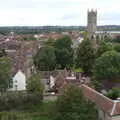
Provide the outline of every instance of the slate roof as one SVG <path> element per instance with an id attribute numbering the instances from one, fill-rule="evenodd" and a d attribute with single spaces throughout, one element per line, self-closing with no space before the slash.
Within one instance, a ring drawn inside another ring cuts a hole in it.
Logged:
<path id="1" fill-rule="evenodd" d="M 32 57 L 36 54 L 36 50 L 37 48 L 35 44 L 33 43 L 26 43 L 26 42 L 22 44 L 19 50 L 14 51 L 12 52 L 8 52 L 8 58 L 9 56 L 12 61 L 13 65 L 13 77 L 19 69 L 24 73 L 26 74 L 27 70 L 30 66 L 29 65 L 31 59 L 32 61 Z"/>

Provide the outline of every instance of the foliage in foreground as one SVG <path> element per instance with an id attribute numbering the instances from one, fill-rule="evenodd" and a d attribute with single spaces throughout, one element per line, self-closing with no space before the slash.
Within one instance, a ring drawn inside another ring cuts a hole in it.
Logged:
<path id="1" fill-rule="evenodd" d="M 9 93 L 5 93 L 4 95 L 0 96 L 0 111 L 18 109 L 27 109 L 31 106 L 35 106 L 40 103 L 41 103 L 42 99 L 42 96 L 39 94 L 40 95 L 36 94 L 31 94 L 23 93 L 15 92 L 17 93 L 13 92 L 13 93 L 11 92 Z"/>
<path id="2" fill-rule="evenodd" d="M 9 111 L 0 112 L 0 120 L 53 120 L 51 119 L 50 119 L 50 115 L 51 111 L 52 111 L 54 110 L 55 102 L 51 101 L 53 102 L 50 101 L 48 102 L 44 102 L 40 103 L 42 102 L 37 103 L 37 104 L 36 106 L 32 105 L 32 103 L 30 104 L 28 109 L 24 109 L 24 108 L 20 110 L 16 108 L 16 109 Z M 12 119 L 9 119 L 10 118 Z"/>
<path id="3" fill-rule="evenodd" d="M 97 120 L 97 112 L 94 105 L 89 101 L 85 99 L 80 88 L 75 86 L 68 86 L 68 87 L 58 99 L 56 103 L 56 109 L 52 120 Z"/>
<path id="4" fill-rule="evenodd" d="M 28 113 L 20 112 L 10 111 L 12 112 L 1 112 L 0 115 L 0 120 L 51 120 L 47 117 L 49 116 L 36 115 Z"/>
<path id="5" fill-rule="evenodd" d="M 32 119 L 31 118 L 27 116 L 28 115 L 23 113 L 23 112 L 1 112 L 0 115 L 0 120 L 34 120 Z"/>

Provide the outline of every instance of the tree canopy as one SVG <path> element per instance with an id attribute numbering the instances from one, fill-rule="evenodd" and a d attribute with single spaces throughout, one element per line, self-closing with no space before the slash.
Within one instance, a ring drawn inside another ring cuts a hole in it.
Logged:
<path id="1" fill-rule="evenodd" d="M 55 53 L 56 57 L 56 63 L 57 61 L 58 68 L 60 68 L 64 69 L 65 67 L 68 68 L 72 66 L 73 64 L 73 53 L 72 44 L 72 40 L 67 36 L 63 36 L 63 37 L 57 40 L 56 41 L 54 44 Z"/>
<path id="2" fill-rule="evenodd" d="M 120 53 L 118 53 L 115 51 L 108 51 L 104 53 L 103 53 L 101 57 L 100 57 L 95 61 L 95 65 L 93 71 L 93 73 L 96 79 L 100 79 L 101 80 L 113 78 L 115 79 L 115 78 L 120 76 Z"/>
<path id="3" fill-rule="evenodd" d="M 5 92 L 9 87 L 12 81 L 12 64 L 10 59 L 6 57 L 0 57 L 0 90 L 1 92 Z"/>
<path id="4" fill-rule="evenodd" d="M 42 49 L 41 47 L 34 58 L 34 63 L 37 69 L 42 71 L 46 71 L 53 70 L 55 68 L 56 62 L 56 58 L 54 50 L 52 47 L 42 47 Z"/>
<path id="5" fill-rule="evenodd" d="M 106 41 L 101 41 L 98 48 L 96 53 L 96 57 L 100 57 L 104 52 L 108 51 L 112 51 L 112 49 L 113 49 L 111 44 L 109 43 L 104 42 Z"/>
<path id="6" fill-rule="evenodd" d="M 74 86 L 71 85 L 67 87 L 65 91 L 64 91 L 62 95 L 60 95 L 56 103 L 56 108 L 55 112 L 56 111 L 53 117 L 53 120 L 97 120 L 97 113 L 94 105 L 89 101 L 85 99 L 82 93 L 81 88 Z"/>
<path id="7" fill-rule="evenodd" d="M 85 40 L 84 39 L 77 49 L 76 54 L 76 67 L 78 68 L 82 68 L 84 72 L 91 72 L 95 57 L 94 50 L 93 45 L 92 47 L 92 42 L 88 39 Z"/>
<path id="8" fill-rule="evenodd" d="M 120 44 L 116 44 L 115 46 L 114 44 L 114 49 L 116 52 L 120 52 Z"/>

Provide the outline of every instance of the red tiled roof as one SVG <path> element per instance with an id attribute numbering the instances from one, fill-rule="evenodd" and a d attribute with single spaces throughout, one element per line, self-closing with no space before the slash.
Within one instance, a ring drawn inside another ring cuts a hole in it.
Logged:
<path id="1" fill-rule="evenodd" d="M 102 94 L 101 94 L 93 89 L 85 85 L 80 86 L 82 87 L 83 93 L 86 98 L 95 103 L 97 107 L 101 108 L 103 111 L 111 116 L 118 115 L 120 115 L 120 102 L 116 101 L 114 101 L 106 97 Z"/>

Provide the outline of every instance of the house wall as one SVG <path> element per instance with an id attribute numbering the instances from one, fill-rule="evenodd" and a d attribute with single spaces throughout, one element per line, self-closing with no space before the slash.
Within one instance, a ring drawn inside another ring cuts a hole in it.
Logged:
<path id="1" fill-rule="evenodd" d="M 53 76 L 50 76 L 50 88 L 52 88 L 55 84 L 55 80 Z"/>
<path id="2" fill-rule="evenodd" d="M 105 120 L 112 120 L 112 117 L 107 114 L 105 114 Z"/>
<path id="3" fill-rule="evenodd" d="M 102 109 L 98 109 L 98 112 L 99 120 L 113 120 L 112 117 L 105 113 Z M 119 118 L 119 120 L 120 120 L 120 119 Z"/>
<path id="4" fill-rule="evenodd" d="M 22 72 L 18 72 L 15 76 L 14 78 L 13 76 L 13 85 L 11 89 L 10 90 L 14 91 L 19 90 L 17 91 L 26 90 L 26 78 L 25 76 Z"/>
<path id="5" fill-rule="evenodd" d="M 105 115 L 104 112 L 100 109 L 98 109 L 98 114 L 99 120 L 106 120 L 104 119 Z"/>
<path id="6" fill-rule="evenodd" d="M 120 120 L 120 115 L 116 116 L 113 116 L 111 120 Z"/>
<path id="7" fill-rule="evenodd" d="M 59 95 L 52 94 L 54 95 L 50 94 L 47 94 L 49 95 L 44 95 L 43 98 L 44 101 L 53 101 L 57 100 L 58 96 Z"/>

